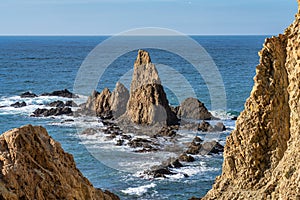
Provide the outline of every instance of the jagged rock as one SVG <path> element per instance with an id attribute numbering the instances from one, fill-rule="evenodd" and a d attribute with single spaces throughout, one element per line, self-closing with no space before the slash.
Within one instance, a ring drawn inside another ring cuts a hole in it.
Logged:
<path id="1" fill-rule="evenodd" d="M 114 118 L 117 118 L 122 115 L 126 112 L 126 108 L 129 98 L 129 93 L 128 89 L 121 83 L 119 82 L 118 81 L 114 90 L 111 95 L 110 102 L 110 107 Z"/>
<path id="2" fill-rule="evenodd" d="M 72 155 L 67 153 L 62 149 L 60 144 L 51 138 L 43 127 L 27 125 L 17 129 L 14 129 L 2 134 L 0 138 L 0 199 L 8 200 L 27 199 L 74 199 L 83 200 L 87 199 L 118 200 L 117 196 L 108 191 L 103 192 L 99 189 L 94 188 L 92 184 L 87 180 L 77 168 Z"/>
<path id="3" fill-rule="evenodd" d="M 186 99 L 182 102 L 178 111 L 178 116 L 181 118 L 199 120 L 209 120 L 213 118 L 212 114 L 209 112 L 202 102 L 201 103 L 198 99 L 190 97 Z"/>
<path id="4" fill-rule="evenodd" d="M 136 90 L 143 86 L 145 86 L 150 84 L 154 84 L 161 85 L 161 82 L 157 71 L 155 66 L 152 62 L 151 64 L 151 59 L 149 54 L 148 52 L 143 50 L 139 50 L 138 53 L 137 57 L 134 64 L 134 68 L 132 80 L 130 90 L 130 94 L 134 93 L 135 91 Z"/>
<path id="5" fill-rule="evenodd" d="M 78 107 L 78 106 L 74 101 L 70 100 L 68 101 L 66 101 L 65 106 L 72 107 Z"/>
<path id="6" fill-rule="evenodd" d="M 54 107 L 63 107 L 61 108 L 65 107 L 65 103 L 62 101 L 58 100 L 53 102 L 52 102 L 48 104 L 47 105 L 47 106 Z"/>
<path id="7" fill-rule="evenodd" d="M 54 91 L 50 93 L 44 93 L 40 95 L 43 96 L 56 96 L 70 98 L 78 98 L 78 96 L 69 91 L 70 90 L 65 89 L 64 90 Z"/>
<path id="8" fill-rule="evenodd" d="M 51 116 L 68 115 L 72 115 L 73 113 L 71 109 L 72 108 L 66 107 L 62 107 L 64 108 L 58 107 L 56 108 L 52 108 L 48 110 L 49 109 L 41 109 L 39 108 L 35 110 L 31 116 L 36 117 L 46 117 Z"/>
<path id="9" fill-rule="evenodd" d="M 299 179 L 300 175 L 300 156 L 299 152 L 300 136 L 300 112 L 299 108 L 300 94 L 300 61 L 299 63 L 300 53 L 299 49 L 300 43 L 300 12 L 298 11 L 296 18 L 292 25 L 287 29 L 283 35 L 266 39 L 263 48 L 260 52 L 260 63 L 256 69 L 256 75 L 254 79 L 254 86 L 250 95 L 246 102 L 244 111 L 241 113 L 236 122 L 236 128 L 227 139 L 224 154 L 224 162 L 221 176 L 217 177 L 213 189 L 209 191 L 203 199 L 257 199 L 261 200 L 276 199 L 300 199 Z"/>
<path id="10" fill-rule="evenodd" d="M 30 98 L 39 97 L 35 94 L 30 92 L 27 92 L 23 93 L 19 96 L 22 98 Z"/>
<path id="11" fill-rule="evenodd" d="M 197 155 L 198 154 L 202 155 L 211 154 L 216 154 L 224 151 L 224 147 L 220 144 L 218 142 L 214 141 L 203 142 L 199 137 L 195 137 L 191 143 L 189 145 L 187 150 L 186 151 L 187 154 Z"/>
<path id="12" fill-rule="evenodd" d="M 20 102 L 17 102 L 13 104 L 9 105 L 12 107 L 17 108 L 23 107 L 27 105 L 24 101 Z"/>
<path id="13" fill-rule="evenodd" d="M 214 128 L 211 126 L 209 122 L 203 121 L 199 124 L 198 129 L 199 131 L 206 132 L 212 132 Z"/>
<path id="14" fill-rule="evenodd" d="M 162 163 L 162 165 L 167 166 L 169 168 L 180 168 L 184 166 L 179 162 L 179 159 L 171 158 L 168 159 L 168 160 Z"/>
<path id="15" fill-rule="evenodd" d="M 180 160 L 178 161 L 189 162 L 194 162 L 195 161 L 194 157 L 191 156 L 186 154 L 187 153 L 184 153 L 180 155 L 178 159 Z"/>
<path id="16" fill-rule="evenodd" d="M 134 70 L 131 84 L 129 101 L 128 101 L 126 114 L 133 123 L 150 125 L 151 124 L 160 123 L 170 125 L 179 123 L 175 113 L 171 109 L 162 85 L 161 84 L 155 65 L 151 63 L 151 60 L 148 52 L 141 50 L 139 50 L 137 58 L 134 65 Z"/>
<path id="17" fill-rule="evenodd" d="M 110 105 L 111 93 L 109 89 L 108 88 L 104 88 L 104 90 L 100 93 L 96 92 L 98 91 L 93 91 L 91 95 L 88 99 L 86 103 L 81 107 L 83 107 L 81 112 L 85 114 L 94 115 L 95 115 L 102 118 L 103 119 L 108 119 L 112 118 L 111 106 Z"/>

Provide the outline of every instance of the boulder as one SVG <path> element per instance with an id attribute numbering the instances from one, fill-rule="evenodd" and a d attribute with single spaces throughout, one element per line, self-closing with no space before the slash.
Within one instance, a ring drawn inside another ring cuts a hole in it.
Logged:
<path id="1" fill-rule="evenodd" d="M 119 82 L 118 81 L 114 90 L 111 95 L 110 102 L 109 102 L 113 117 L 116 118 L 120 117 L 122 115 L 126 112 L 126 108 L 129 98 L 129 93 L 128 89 L 121 83 Z"/>
<path id="2" fill-rule="evenodd" d="M 24 101 L 20 102 L 17 102 L 13 104 L 9 105 L 12 107 L 17 108 L 23 107 L 27 105 Z"/>
<path id="3" fill-rule="evenodd" d="M 19 96 L 22 98 L 32 98 L 37 97 L 39 96 L 35 94 L 30 92 L 26 92 L 24 93 L 23 93 Z"/>
<path id="4" fill-rule="evenodd" d="M 209 120 L 213 118 L 212 114 L 208 111 L 204 104 L 197 99 L 191 97 L 186 99 L 182 102 L 178 111 L 178 115 L 180 118 L 198 120 Z"/>
<path id="5" fill-rule="evenodd" d="M 226 130 L 226 129 L 225 125 L 221 122 L 217 122 L 216 125 L 215 124 L 213 130 L 216 131 L 217 131 L 221 132 Z"/>
<path id="6" fill-rule="evenodd" d="M 51 138 L 44 127 L 27 125 L 20 128 L 14 129 L 0 135 L 0 199 L 6 200 L 29 199 L 74 199 L 83 200 L 87 199 L 118 200 L 117 196 L 108 191 L 103 192 L 102 190 L 94 188 L 92 184 L 82 174 L 76 167 L 74 159 L 72 155 L 65 152 L 62 148 L 60 144 Z"/>

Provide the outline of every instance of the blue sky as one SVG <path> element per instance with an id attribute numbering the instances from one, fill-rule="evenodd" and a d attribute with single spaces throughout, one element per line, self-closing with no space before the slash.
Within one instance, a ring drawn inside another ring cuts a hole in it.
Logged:
<path id="1" fill-rule="evenodd" d="M 159 27 L 173 29 L 186 34 L 209 35 L 242 35 L 246 34 L 265 35 L 274 35 L 282 32 L 293 20 L 297 10 L 297 0 L 253 0 L 249 1 L 241 0 L 3 0 L 0 5 L 0 35 L 107 35 L 116 34 L 130 29 L 146 27 Z"/>

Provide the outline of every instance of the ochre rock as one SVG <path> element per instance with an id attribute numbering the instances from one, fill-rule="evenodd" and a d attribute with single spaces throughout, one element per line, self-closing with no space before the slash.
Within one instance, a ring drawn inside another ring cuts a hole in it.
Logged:
<path id="1" fill-rule="evenodd" d="M 236 128 L 227 139 L 224 154 L 224 162 L 221 176 L 217 177 L 213 189 L 209 191 L 203 199 L 257 199 L 300 199 L 300 108 L 299 104 L 300 100 L 300 28 L 300 15 L 297 13 L 294 23 L 287 29 L 283 35 L 266 39 L 263 49 L 259 52 L 260 58 L 260 64 L 257 66 L 254 86 L 250 96 L 245 105 L 245 109 L 239 117 L 236 123 Z"/>
<path id="2" fill-rule="evenodd" d="M 134 65 L 134 70 L 131 84 L 130 93 L 130 97 L 127 106 L 126 116 L 128 116 L 131 121 L 137 124 L 144 124 L 148 125 L 158 123 L 170 125 L 179 123 L 175 113 L 171 109 L 162 85 L 161 84 L 155 65 L 151 63 L 149 53 L 143 50 L 139 50 L 137 58 Z"/>
<path id="3" fill-rule="evenodd" d="M 74 199 L 81 200 L 92 199 L 118 200 L 119 198 L 108 191 L 103 192 L 99 189 L 94 188 L 92 184 L 86 179 L 76 167 L 72 154 L 65 153 L 60 144 L 51 138 L 44 127 L 27 125 L 20 128 L 14 129 L 2 134 L 0 138 L 0 199 L 11 200 L 26 199 L 49 200 L 64 199 L 69 200 Z"/>
<path id="4" fill-rule="evenodd" d="M 91 95 L 88 99 L 83 109 L 91 112 L 91 114 L 101 117 L 107 118 L 107 117 L 111 116 L 111 107 L 110 103 L 111 93 L 109 89 L 108 88 L 104 88 L 102 92 L 100 93 L 96 91 L 93 91 Z"/>

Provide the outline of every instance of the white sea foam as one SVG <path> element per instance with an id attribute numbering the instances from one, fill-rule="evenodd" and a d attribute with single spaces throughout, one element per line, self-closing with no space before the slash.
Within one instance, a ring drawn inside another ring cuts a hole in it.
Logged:
<path id="1" fill-rule="evenodd" d="M 149 189 L 157 187 L 156 186 L 156 184 L 152 183 L 150 184 L 137 187 L 131 187 L 124 190 L 121 190 L 121 192 L 123 192 L 125 194 L 138 196 L 142 196 L 143 194 L 147 193 Z"/>

